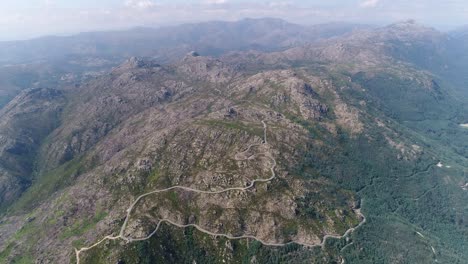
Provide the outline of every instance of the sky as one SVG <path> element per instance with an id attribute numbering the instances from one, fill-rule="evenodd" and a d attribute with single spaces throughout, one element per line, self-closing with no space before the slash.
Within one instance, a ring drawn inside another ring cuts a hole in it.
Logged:
<path id="1" fill-rule="evenodd" d="M 137 26 L 147 26 L 154 27 L 212 20 L 226 20 L 231 21 L 246 18 L 273 17 L 282 18 L 288 21 L 301 24 L 315 24 L 331 22 L 347 22 L 373 24 L 381 25 L 403 20 L 414 19 L 418 22 L 443 29 L 454 28 L 468 23 L 468 0 L 261 0 L 257 1 L 235 0 L 0 0 L 0 40 L 26 39 L 46 35 L 66 35 L 89 31 L 126 29 Z"/>

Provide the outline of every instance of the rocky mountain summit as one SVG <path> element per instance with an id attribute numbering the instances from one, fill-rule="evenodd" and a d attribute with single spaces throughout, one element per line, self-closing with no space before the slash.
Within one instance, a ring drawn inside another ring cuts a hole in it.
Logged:
<path id="1" fill-rule="evenodd" d="M 75 86 L 58 89 L 38 88 L 22 92 L 0 111 L 0 262 L 5 263 L 295 263 L 431 263 L 461 263 L 468 257 L 465 250 L 467 226 L 465 202 L 468 194 L 461 186 L 466 182 L 467 149 L 462 146 L 468 132 L 455 123 L 467 116 L 466 106 L 456 97 L 444 78 L 428 71 L 413 54 L 415 47 L 441 37 L 438 33 L 410 21 L 322 42 L 269 53 L 254 51 L 233 52 L 217 57 L 204 56 L 192 51 L 174 63 L 162 64 L 153 59 L 132 57 L 104 74 Z M 435 40 L 427 49 L 439 50 Z"/>

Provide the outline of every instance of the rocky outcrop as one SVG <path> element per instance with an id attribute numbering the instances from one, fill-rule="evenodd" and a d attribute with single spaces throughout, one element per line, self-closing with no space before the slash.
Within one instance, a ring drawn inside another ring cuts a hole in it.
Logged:
<path id="1" fill-rule="evenodd" d="M 197 53 L 189 53 L 179 64 L 178 62 L 176 70 L 190 78 L 201 81 L 206 81 L 212 83 L 225 83 L 231 80 L 237 74 L 233 68 L 229 65 L 222 61 L 217 59 L 206 57 L 197 56 Z"/>

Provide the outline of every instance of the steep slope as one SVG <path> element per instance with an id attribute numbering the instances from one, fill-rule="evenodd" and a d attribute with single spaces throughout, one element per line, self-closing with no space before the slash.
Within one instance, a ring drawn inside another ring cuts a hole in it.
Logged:
<path id="1" fill-rule="evenodd" d="M 0 208 L 4 208 L 16 198 L 28 187 L 32 184 L 33 179 L 32 175 L 34 167 L 34 163 L 40 147 L 45 137 L 58 126 L 58 122 L 64 103 L 65 99 L 60 91 L 49 89 L 32 89 L 24 92 L 16 98 L 0 111 L 0 139 L 1 143 L 0 152 L 0 164 L 1 169 L 0 176 Z"/>
<path id="2" fill-rule="evenodd" d="M 449 61 L 440 72 L 447 79 L 451 81 L 455 88 L 458 88 L 459 94 L 465 97 L 468 97 L 468 79 L 464 73 L 466 68 L 468 64 L 468 31 L 466 27 L 454 32 L 450 32 L 450 38 L 448 46 L 449 56 Z"/>

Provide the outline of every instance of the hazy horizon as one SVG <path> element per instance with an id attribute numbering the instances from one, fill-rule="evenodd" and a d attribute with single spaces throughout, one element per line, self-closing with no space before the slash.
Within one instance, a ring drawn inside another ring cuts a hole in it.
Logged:
<path id="1" fill-rule="evenodd" d="M 463 26 L 468 20 L 468 4 L 460 0 L 444 1 L 431 1 L 417 0 L 410 2 L 399 0 L 333 0 L 325 2 L 314 0 L 310 1 L 300 0 L 282 1 L 276 0 L 251 2 L 239 0 L 194 0 L 190 1 L 174 0 L 104 0 L 97 2 L 89 0 L 22 0 L 12 1 L 8 0 L 0 3 L 0 41 L 28 39 L 50 35 L 71 35 L 83 32 L 115 30 L 122 30 L 140 26 L 145 27 L 157 27 L 217 20 L 228 21 L 235 21 L 247 18 L 259 18 L 270 17 L 283 19 L 292 23 L 307 25 L 335 22 L 358 23 L 363 24 L 382 25 L 409 19 L 413 19 L 420 23 L 443 30 L 448 30 Z"/>

